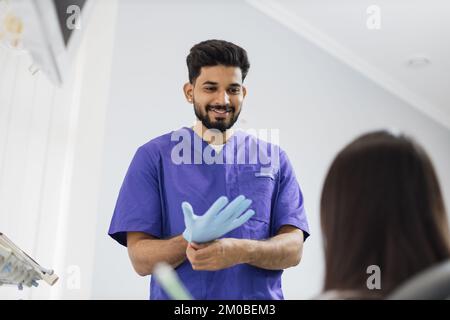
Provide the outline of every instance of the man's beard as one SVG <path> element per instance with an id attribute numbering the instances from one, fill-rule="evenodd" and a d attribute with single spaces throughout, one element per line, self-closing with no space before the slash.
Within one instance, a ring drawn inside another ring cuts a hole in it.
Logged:
<path id="1" fill-rule="evenodd" d="M 202 123 L 207 129 L 216 129 L 222 132 L 224 132 L 232 127 L 238 119 L 239 115 L 240 115 L 240 111 L 235 114 L 235 107 L 228 105 L 217 105 L 213 106 L 208 104 L 205 109 L 205 113 L 203 114 L 200 107 L 194 102 L 194 111 L 196 116 Z M 215 120 L 211 121 L 208 113 L 212 108 L 220 110 L 225 110 L 230 111 L 230 120 L 225 119 L 219 120 L 213 119 Z"/>

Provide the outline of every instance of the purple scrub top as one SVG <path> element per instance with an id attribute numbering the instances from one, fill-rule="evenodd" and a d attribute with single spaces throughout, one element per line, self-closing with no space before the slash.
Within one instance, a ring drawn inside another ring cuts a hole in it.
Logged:
<path id="1" fill-rule="evenodd" d="M 264 240 L 276 235 L 282 225 L 292 225 L 303 231 L 305 241 L 309 234 L 309 228 L 305 212 L 302 193 L 286 153 L 277 146 L 240 131 L 235 132 L 219 153 L 214 150 L 190 128 L 185 127 L 153 139 L 138 149 L 129 167 L 120 191 L 110 226 L 109 235 L 126 247 L 126 232 L 143 232 L 161 239 L 179 235 L 184 231 L 185 227 L 181 204 L 184 200 L 190 202 L 196 215 L 201 215 L 221 196 L 225 195 L 231 200 L 241 194 L 253 201 L 251 207 L 256 214 L 240 227 L 228 233 L 224 237 Z M 195 299 L 246 299 L 283 299 L 281 284 L 281 277 L 283 270 L 268 270 L 245 264 L 241 264 L 218 271 L 194 271 L 190 263 L 187 259 L 174 270 Z M 155 280 L 151 278 L 150 289 L 150 299 L 169 299 L 163 289 Z"/>

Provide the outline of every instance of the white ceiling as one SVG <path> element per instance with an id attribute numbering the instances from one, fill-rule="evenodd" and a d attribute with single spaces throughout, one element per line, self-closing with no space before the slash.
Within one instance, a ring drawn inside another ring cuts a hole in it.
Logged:
<path id="1" fill-rule="evenodd" d="M 446 0 L 379 0 L 375 1 L 359 0 L 317 0 L 313 1 L 301 0 L 247 0 L 248 3 L 350 66 L 400 98 L 450 129 L 450 1 Z M 376 5 L 380 10 L 380 29 L 371 30 L 367 26 L 367 21 L 374 14 L 366 10 L 372 5 Z M 408 59 L 417 56 L 425 56 L 431 61 L 429 65 L 418 67 L 408 66 Z"/>

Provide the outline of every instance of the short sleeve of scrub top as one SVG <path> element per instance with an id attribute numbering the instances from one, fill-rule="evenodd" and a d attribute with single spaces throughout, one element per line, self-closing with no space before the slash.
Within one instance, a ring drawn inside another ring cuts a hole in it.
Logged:
<path id="1" fill-rule="evenodd" d="M 284 225 L 292 225 L 303 231 L 305 241 L 309 236 L 309 228 L 305 212 L 303 196 L 299 185 L 296 178 L 295 173 L 287 155 L 283 150 L 280 150 L 280 164 L 278 193 L 276 201 L 272 212 L 273 216 L 272 235 L 275 235 L 279 229 Z"/>
<path id="2" fill-rule="evenodd" d="M 161 203 L 158 178 L 155 166 L 158 163 L 157 158 L 157 154 L 151 154 L 141 146 L 137 151 L 129 167 L 120 191 L 110 226 L 109 232 L 110 236 L 126 247 L 126 232 L 143 232 L 158 238 L 162 237 Z"/>

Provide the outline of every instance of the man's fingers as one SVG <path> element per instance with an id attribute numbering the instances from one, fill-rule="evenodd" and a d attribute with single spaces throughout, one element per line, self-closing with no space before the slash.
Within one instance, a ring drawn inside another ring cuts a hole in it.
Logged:
<path id="1" fill-rule="evenodd" d="M 241 213 L 250 206 L 251 202 L 251 200 L 247 199 L 242 195 L 240 195 L 233 200 L 218 216 L 217 218 L 217 222 L 220 223 L 226 221 L 235 215 L 238 210 Z"/>
<path id="2" fill-rule="evenodd" d="M 247 211 L 239 217 L 232 221 L 229 228 L 230 228 L 228 232 L 232 230 L 237 228 L 249 220 L 255 213 L 255 211 L 250 209 L 250 210 Z"/>
<path id="3" fill-rule="evenodd" d="M 198 271 L 202 270 L 206 270 L 211 271 L 216 270 L 211 262 L 201 262 L 199 263 L 191 263 L 193 269 Z"/>
<path id="4" fill-rule="evenodd" d="M 195 255 L 190 258 L 189 260 L 194 270 L 211 270 L 212 266 L 217 264 L 216 258 L 212 257 L 205 258 L 203 259 L 198 257 L 198 252 L 195 252 Z"/>
<path id="5" fill-rule="evenodd" d="M 192 228 L 194 221 L 194 215 L 192 206 L 187 202 L 183 202 L 182 205 L 182 209 L 184 217 L 185 226 L 186 228 L 184 232 L 183 231 L 183 236 L 186 240 L 190 242 L 192 239 Z"/>
<path id="6" fill-rule="evenodd" d="M 204 252 L 208 249 L 195 250 L 190 243 L 189 244 L 186 251 L 186 255 L 194 270 L 208 270 L 210 264 L 214 261 L 214 257 L 212 257 L 210 252 Z"/>
<path id="7" fill-rule="evenodd" d="M 196 259 L 200 260 L 198 261 L 205 260 L 206 260 L 215 256 L 217 254 L 215 253 L 216 247 L 213 245 L 212 245 L 196 250 Z"/>
<path id="8" fill-rule="evenodd" d="M 244 212 L 251 206 L 252 200 L 248 199 L 247 199 L 243 201 L 242 201 L 236 209 L 235 211 L 230 217 L 227 221 L 231 222 L 235 220 L 236 218 L 240 217 L 243 212 Z"/>
<path id="9" fill-rule="evenodd" d="M 200 243 L 190 242 L 189 245 L 193 247 L 196 250 L 198 250 L 206 247 L 209 246 L 209 243 Z"/>
<path id="10" fill-rule="evenodd" d="M 215 252 L 217 249 L 216 245 L 217 245 L 215 241 L 211 242 L 202 244 L 194 243 L 192 242 L 188 244 L 188 249 L 190 248 L 191 252 L 196 256 L 192 256 L 197 260 L 204 260 L 215 256 Z"/>
<path id="11" fill-rule="evenodd" d="M 189 243 L 186 249 L 186 253 L 189 253 L 187 252 L 191 253 L 196 252 L 196 249 L 191 246 L 191 243 Z"/>
<path id="12" fill-rule="evenodd" d="M 182 209 L 184 216 L 185 226 L 189 229 L 192 225 L 194 218 L 194 214 L 193 209 L 189 202 L 183 202 L 182 205 Z"/>
<path id="13" fill-rule="evenodd" d="M 220 196 L 207 211 L 204 215 L 204 218 L 207 219 L 211 216 L 219 212 L 227 205 L 229 201 L 227 197 L 225 196 Z"/>

